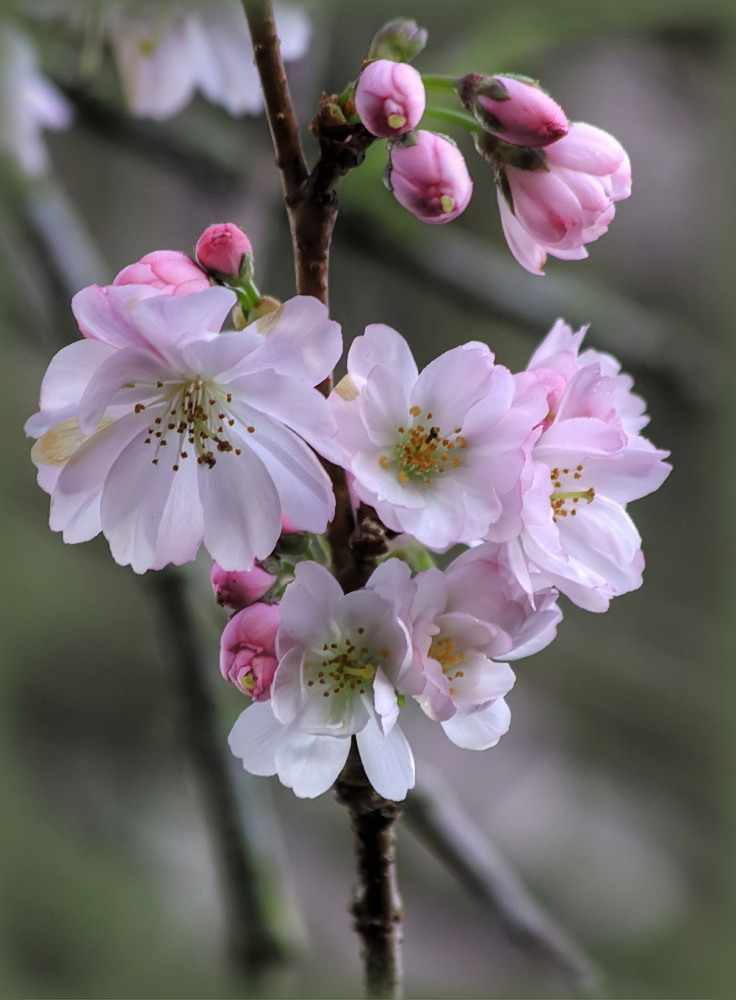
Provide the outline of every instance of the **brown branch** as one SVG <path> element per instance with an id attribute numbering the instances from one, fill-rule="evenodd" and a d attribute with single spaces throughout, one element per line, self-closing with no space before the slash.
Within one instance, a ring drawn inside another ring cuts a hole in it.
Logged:
<path id="1" fill-rule="evenodd" d="M 400 805 L 382 797 L 371 786 L 365 773 L 354 741 L 347 762 L 335 785 L 336 800 L 347 808 L 351 819 L 359 880 L 359 888 L 351 908 L 354 919 L 354 927 L 362 941 L 367 996 L 371 998 L 395 998 L 401 995 L 402 970 L 401 965 L 401 926 L 402 910 L 395 876 L 394 825 L 401 812 Z"/>
<path id="2" fill-rule="evenodd" d="M 367 148 L 375 139 L 359 124 L 347 122 L 336 97 L 324 96 L 311 127 L 320 145 L 320 156 L 312 172 L 308 171 L 288 90 L 270 0 L 243 0 L 252 40 L 291 229 L 297 292 L 328 304 L 328 272 L 331 241 L 338 210 L 336 187 L 342 177 L 363 161 Z M 370 786 L 354 742 L 347 763 L 335 785 L 336 798 L 348 809 L 352 824 L 360 885 L 352 909 L 363 948 L 366 987 L 369 997 L 397 997 L 400 993 L 400 906 L 395 877 L 393 825 L 400 812 L 397 804 L 383 798 Z M 325 461 L 336 496 L 336 514 L 328 530 L 335 576 L 347 593 L 363 586 L 375 565 L 376 531 L 356 524 L 344 469 Z M 332 383 L 328 378 L 318 388 L 327 396 Z"/>

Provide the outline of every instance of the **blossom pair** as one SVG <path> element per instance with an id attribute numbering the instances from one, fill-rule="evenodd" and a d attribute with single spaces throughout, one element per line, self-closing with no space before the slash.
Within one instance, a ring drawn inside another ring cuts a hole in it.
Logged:
<path id="1" fill-rule="evenodd" d="M 221 663 L 223 673 L 255 697 L 231 730 L 230 747 L 252 774 L 277 776 L 300 797 L 313 797 L 329 789 L 344 765 L 354 736 L 368 779 L 383 797 L 400 801 L 414 784 L 414 759 L 397 719 L 407 699 L 416 700 L 429 718 L 440 723 L 447 736 L 460 747 L 482 750 L 495 745 L 509 726 L 510 714 L 504 698 L 514 683 L 514 674 L 505 659 L 526 655 L 552 641 L 559 616 L 553 588 L 543 588 L 529 601 L 508 572 L 498 547 L 489 544 L 458 558 L 444 573 L 432 568 L 412 578 L 408 565 L 392 557 L 377 568 L 364 589 L 345 595 L 327 570 L 313 562 L 301 562 L 279 605 L 253 605 L 236 614 L 223 632 Z"/>
<path id="2" fill-rule="evenodd" d="M 486 539 L 507 546 L 509 565 L 527 594 L 533 593 L 531 579 L 537 572 L 582 607 L 604 611 L 611 597 L 639 587 L 643 563 L 639 536 L 625 508 L 628 502 L 650 493 L 664 481 L 670 469 L 665 456 L 639 433 L 647 421 L 642 400 L 631 392 L 631 381 L 611 357 L 595 351 L 579 352 L 585 329 L 574 332 L 559 320 L 524 370 L 516 375 L 497 363 L 486 345 L 472 342 L 444 353 L 419 374 L 406 342 L 391 328 L 375 325 L 354 341 L 348 356 L 348 374 L 329 399 L 339 423 L 337 436 L 357 499 L 371 506 L 387 528 L 411 534 L 427 547 L 444 552 L 450 545 Z"/>

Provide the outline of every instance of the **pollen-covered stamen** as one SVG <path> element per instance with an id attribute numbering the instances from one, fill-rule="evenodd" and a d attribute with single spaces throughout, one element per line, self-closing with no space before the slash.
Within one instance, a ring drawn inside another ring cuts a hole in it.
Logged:
<path id="1" fill-rule="evenodd" d="M 455 428 L 448 436 L 443 436 L 441 427 L 433 424 L 433 414 L 429 411 L 423 414 L 420 406 L 412 406 L 409 411 L 410 422 L 405 426 L 399 426 L 396 430 L 397 437 L 393 450 L 393 457 L 381 456 L 378 463 L 384 468 L 396 468 L 399 481 L 404 483 L 414 480 L 421 480 L 428 484 L 432 483 L 434 477 L 462 464 L 459 452 L 467 446 L 467 440 L 461 436 L 462 427 Z"/>
<path id="2" fill-rule="evenodd" d="M 376 650 L 363 642 L 365 629 L 359 628 L 355 639 L 345 636 L 334 642 L 324 644 L 321 651 L 322 657 L 305 662 L 304 671 L 307 688 L 321 688 L 322 697 L 338 696 L 349 697 L 363 694 L 371 689 L 377 668 L 382 666 L 389 653 L 387 649 Z"/>
<path id="3" fill-rule="evenodd" d="M 588 504 L 592 502 L 595 496 L 595 490 L 592 486 L 586 489 L 575 489 L 580 483 L 583 472 L 583 465 L 578 465 L 573 468 L 553 468 L 550 472 L 550 476 L 554 489 L 550 496 L 550 501 L 553 513 L 553 519 L 556 523 L 559 517 L 575 516 L 578 508 L 574 506 L 584 501 Z M 573 489 L 565 489 L 572 485 Z"/>
<path id="4" fill-rule="evenodd" d="M 178 471 L 181 460 L 195 458 L 198 464 L 212 468 L 216 463 L 218 454 L 230 453 L 241 454 L 241 449 L 233 445 L 230 439 L 230 430 L 237 422 L 230 414 L 228 406 L 232 399 L 231 394 L 222 391 L 220 387 L 197 377 L 185 383 L 178 381 L 156 382 L 160 395 L 147 404 L 137 403 L 134 408 L 137 414 L 149 408 L 155 409 L 158 414 L 151 423 L 145 443 L 156 445 L 153 463 L 158 465 L 160 458 L 160 449 L 168 444 L 170 438 L 176 438 L 176 448 L 173 455 L 173 470 Z M 247 430 L 253 434 L 256 428 L 248 426 Z M 135 388 L 134 383 L 128 383 L 126 387 Z M 166 405 L 161 413 L 160 404 Z"/>
<path id="5" fill-rule="evenodd" d="M 444 674 L 452 686 L 453 681 L 458 680 L 464 677 L 464 672 L 460 666 L 466 662 L 467 657 L 465 651 L 457 650 L 451 637 L 441 635 L 434 638 L 427 655 L 436 660 L 440 665 Z M 449 694 L 454 697 L 458 690 L 450 685 Z"/>

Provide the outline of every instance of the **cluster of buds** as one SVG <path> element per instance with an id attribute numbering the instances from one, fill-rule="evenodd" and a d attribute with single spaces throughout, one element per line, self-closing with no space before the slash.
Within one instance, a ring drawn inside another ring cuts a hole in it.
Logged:
<path id="1" fill-rule="evenodd" d="M 504 234 L 515 258 L 532 274 L 542 274 L 548 253 L 562 259 L 582 259 L 588 255 L 585 246 L 605 233 L 615 213 L 615 202 L 630 196 L 631 171 L 627 154 L 616 138 L 588 124 L 570 123 L 564 111 L 533 79 L 509 74 L 490 76 L 473 73 L 449 82 L 465 111 L 454 116 L 473 132 L 476 149 L 493 168 Z M 388 139 L 388 163 L 384 180 L 400 204 L 425 223 L 451 222 L 466 209 L 474 188 L 462 153 L 450 137 L 418 128 L 424 116 L 438 111 L 427 108 L 425 83 L 436 84 L 439 78 L 424 77 L 407 63 L 426 41 L 426 34 L 415 46 L 389 45 L 392 36 L 414 38 L 419 30 L 414 23 L 398 20 L 383 28 L 355 85 L 354 106 L 365 128 L 378 138 Z M 448 81 L 439 83 L 446 90 Z"/>

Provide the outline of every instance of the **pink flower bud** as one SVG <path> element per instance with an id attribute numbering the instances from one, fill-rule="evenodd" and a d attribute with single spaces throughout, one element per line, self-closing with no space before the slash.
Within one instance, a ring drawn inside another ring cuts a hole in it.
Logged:
<path id="1" fill-rule="evenodd" d="M 473 186 L 462 154 L 454 143 L 444 136 L 426 131 L 419 131 L 411 134 L 408 141 L 390 143 L 387 183 L 397 200 L 421 221 L 432 224 L 448 222 L 462 213 L 469 203 Z"/>
<path id="2" fill-rule="evenodd" d="M 237 611 L 242 609 L 260 600 L 278 578 L 257 565 L 247 571 L 226 571 L 216 562 L 211 570 L 211 584 L 218 603 Z"/>
<path id="3" fill-rule="evenodd" d="M 137 284 L 146 285 L 155 288 L 164 294 L 182 296 L 201 291 L 210 287 L 210 280 L 197 264 L 184 254 L 177 251 L 153 251 L 144 256 L 141 260 L 122 269 L 114 279 L 113 286 Z"/>
<path id="4" fill-rule="evenodd" d="M 605 233 L 615 214 L 615 203 L 628 197 L 631 189 L 631 168 L 628 156 L 619 142 L 607 132 L 585 123 L 572 123 L 568 135 L 543 150 L 548 165 L 541 169 L 520 169 L 509 164 L 502 168 L 505 180 L 505 190 L 498 193 L 503 229 L 509 246 L 519 263 L 532 273 L 541 274 L 547 254 L 566 260 L 582 259 L 588 256 L 585 244 L 595 241 Z"/>
<path id="5" fill-rule="evenodd" d="M 275 650 L 276 636 L 282 621 L 278 605 L 255 604 L 236 613 L 226 625 L 221 638 L 220 659 L 220 669 L 224 678 L 233 682 L 240 691 L 249 694 L 256 702 L 270 699 L 270 689 L 278 662 Z"/>
<path id="6" fill-rule="evenodd" d="M 484 77 L 478 74 L 470 74 L 458 82 L 458 92 L 465 107 L 473 113 L 487 131 L 512 144 L 530 147 L 548 146 L 568 133 L 568 120 L 562 108 L 533 81 L 507 76 Z"/>
<path id="7" fill-rule="evenodd" d="M 208 271 L 231 278 L 251 277 L 253 272 L 252 259 L 252 248 L 248 237 L 241 228 L 231 223 L 210 225 L 198 239 L 195 250 L 196 257 L 200 265 Z"/>
<path id="8" fill-rule="evenodd" d="M 368 59 L 385 59 L 397 62 L 408 62 L 426 47 L 428 35 L 426 29 L 420 28 L 414 20 L 402 18 L 396 18 L 385 23 L 374 36 L 369 50 Z"/>
<path id="9" fill-rule="evenodd" d="M 370 63 L 363 69 L 357 83 L 355 93 L 355 106 L 366 129 L 376 136 L 384 138 L 393 138 L 403 134 L 416 127 L 423 115 L 426 102 L 425 91 L 421 76 L 414 68 L 407 64 L 381 59 Z"/>

